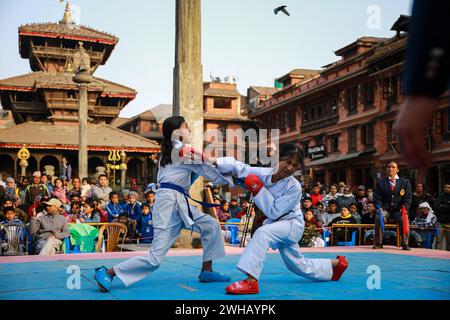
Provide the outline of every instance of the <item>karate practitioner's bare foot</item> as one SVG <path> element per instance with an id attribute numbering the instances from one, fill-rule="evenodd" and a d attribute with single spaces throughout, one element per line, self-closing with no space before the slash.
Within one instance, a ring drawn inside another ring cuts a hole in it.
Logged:
<path id="1" fill-rule="evenodd" d="M 202 267 L 202 271 L 204 271 L 213 272 L 212 267 L 212 261 L 205 261 L 207 262 L 203 262 Z"/>

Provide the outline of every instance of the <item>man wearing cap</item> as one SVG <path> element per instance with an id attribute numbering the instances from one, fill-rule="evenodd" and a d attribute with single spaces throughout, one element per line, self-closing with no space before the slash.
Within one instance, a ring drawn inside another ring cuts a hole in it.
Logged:
<path id="1" fill-rule="evenodd" d="M 55 254 L 61 247 L 63 238 L 69 237 L 69 230 L 67 221 L 64 216 L 59 214 L 59 209 L 62 204 L 58 199 L 53 198 L 43 203 L 47 206 L 43 213 L 38 218 L 34 211 L 30 220 L 30 233 L 36 238 L 35 251 L 40 255 L 50 255 Z"/>
<path id="2" fill-rule="evenodd" d="M 25 192 L 25 196 L 24 205 L 27 212 L 29 207 L 33 204 L 36 198 L 42 199 L 45 196 L 50 196 L 50 195 L 46 186 L 45 185 L 41 183 L 41 172 L 36 170 L 33 174 L 33 182 L 26 187 Z"/>

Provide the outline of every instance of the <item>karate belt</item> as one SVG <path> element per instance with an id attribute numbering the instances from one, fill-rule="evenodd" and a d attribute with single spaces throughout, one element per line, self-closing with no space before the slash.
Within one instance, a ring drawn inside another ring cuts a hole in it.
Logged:
<path id="1" fill-rule="evenodd" d="M 186 202 L 188 210 L 189 217 L 194 221 L 192 212 L 191 211 L 189 204 L 188 199 L 190 199 L 195 202 L 198 203 L 207 208 L 212 208 L 221 206 L 219 205 L 221 204 L 217 204 L 205 202 L 200 201 L 192 198 L 186 190 L 182 187 L 178 185 L 170 183 L 160 183 L 158 188 L 162 188 L 174 190 L 179 192 L 183 194 L 186 200 Z"/>

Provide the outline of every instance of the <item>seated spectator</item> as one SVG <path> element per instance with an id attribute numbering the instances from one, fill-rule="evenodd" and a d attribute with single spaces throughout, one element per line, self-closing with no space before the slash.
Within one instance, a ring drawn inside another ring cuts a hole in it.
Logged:
<path id="1" fill-rule="evenodd" d="M 125 212 L 127 208 L 129 201 L 128 203 L 129 190 L 123 190 L 121 193 L 121 198 L 120 205 L 124 211 Z"/>
<path id="2" fill-rule="evenodd" d="M 325 207 L 328 207 L 329 201 L 332 200 L 336 200 L 340 195 L 338 192 L 338 187 L 336 184 L 332 184 L 330 188 L 330 193 L 329 193 L 323 198 L 323 202 Z"/>
<path id="3" fill-rule="evenodd" d="M 314 219 L 313 209 L 307 209 L 304 213 L 305 225 L 305 229 L 309 228 L 313 226 L 317 232 L 322 233 L 322 228 L 321 224 Z M 324 243 L 323 239 L 319 236 L 315 236 L 311 238 L 310 243 L 311 244 L 306 244 L 306 246 L 317 247 L 324 247 Z M 304 238 L 303 241 L 305 241 Z"/>
<path id="4" fill-rule="evenodd" d="M 25 225 L 22 221 L 18 219 L 14 207 L 10 206 L 9 206 L 3 208 L 3 211 L 5 216 L 5 220 L 3 220 L 0 224 L 5 227 L 12 224 L 17 224 L 22 226 L 23 227 L 23 231 L 20 237 L 20 240 L 23 241 L 25 240 L 27 231 L 26 230 Z M 8 242 L 7 236 L 5 232 L 1 232 L 0 234 L 1 246 L 1 252 L 4 252 L 8 247 Z M 23 253 L 23 247 L 19 247 L 18 249 L 20 253 Z"/>
<path id="5" fill-rule="evenodd" d="M 80 218 L 80 222 L 85 223 L 96 223 L 100 222 L 100 217 L 96 208 L 92 200 L 88 200 L 83 203 L 83 213 Z"/>
<path id="6" fill-rule="evenodd" d="M 141 202 L 140 204 L 137 200 L 138 193 L 134 191 L 130 191 L 128 198 L 128 204 L 125 211 L 130 219 L 136 220 L 139 216 L 141 213 Z"/>
<path id="7" fill-rule="evenodd" d="M 94 207 L 96 210 L 100 218 L 100 222 L 102 223 L 106 223 L 109 222 L 108 214 L 107 213 L 102 207 L 99 200 L 94 200 L 93 203 Z"/>
<path id="8" fill-rule="evenodd" d="M 108 179 L 106 175 L 107 174 L 100 174 L 98 177 L 98 183 L 92 187 L 92 200 L 98 200 L 101 204 L 102 208 L 106 208 L 106 205 L 109 199 L 109 194 L 112 190 L 108 185 Z"/>
<path id="9" fill-rule="evenodd" d="M 63 216 L 65 218 L 67 218 L 68 214 L 65 209 L 63 205 L 58 209 L 59 214 Z"/>
<path id="10" fill-rule="evenodd" d="M 4 189 L 5 193 L 4 201 L 7 199 L 11 199 L 14 203 L 15 207 L 17 207 L 21 205 L 20 191 L 17 187 L 13 178 L 12 177 L 8 177 L 5 181 L 5 185 Z"/>
<path id="11" fill-rule="evenodd" d="M 339 216 L 333 219 L 329 224 L 329 226 L 332 226 L 336 224 L 356 224 L 356 220 L 351 214 L 348 208 L 347 207 L 343 207 Z M 352 232 L 351 228 L 336 228 L 336 227 L 332 229 L 333 235 L 333 241 L 335 246 L 336 242 L 343 241 L 346 239 L 349 241 L 349 232 Z M 347 235 L 346 233 L 347 230 Z"/>
<path id="12" fill-rule="evenodd" d="M 72 185 L 73 185 L 72 189 L 69 190 L 68 193 L 69 198 L 72 199 L 72 197 L 76 195 L 79 199 L 78 201 L 80 201 L 82 189 L 81 191 L 81 183 L 80 178 L 76 177 L 75 176 L 72 180 Z"/>
<path id="13" fill-rule="evenodd" d="M 125 225 L 127 229 L 127 234 L 125 238 L 125 243 L 130 243 L 132 240 L 134 236 L 135 232 L 135 221 L 128 218 L 127 214 L 124 212 L 123 211 L 117 218 L 112 221 L 113 222 L 119 223 Z"/>
<path id="14" fill-rule="evenodd" d="M 152 214 L 150 210 L 150 206 L 147 204 L 142 204 L 141 209 L 142 212 L 137 221 L 137 235 L 141 243 L 151 243 L 153 240 L 153 227 Z"/>
<path id="15" fill-rule="evenodd" d="M 325 208 L 323 203 L 322 202 L 318 202 L 316 205 L 315 210 L 316 208 L 316 215 L 319 216 L 324 214 L 325 212 Z M 316 219 L 317 221 L 317 217 L 315 217 Z"/>
<path id="16" fill-rule="evenodd" d="M 351 191 L 351 187 L 347 185 L 347 186 L 344 187 L 344 191 L 342 195 L 337 198 L 336 201 L 338 211 L 340 211 L 345 207 L 348 209 L 352 203 L 353 203 L 357 204 L 356 200 L 353 195 Z"/>
<path id="17" fill-rule="evenodd" d="M 427 202 L 430 206 L 430 207 L 434 205 L 434 199 L 430 194 L 425 191 L 425 185 L 422 183 L 417 183 L 416 186 L 415 192 L 413 193 L 411 205 L 410 206 L 408 215 L 410 220 L 413 221 L 416 217 L 419 206 L 420 203 Z"/>
<path id="18" fill-rule="evenodd" d="M 211 190 L 213 199 L 219 199 L 221 202 L 223 199 L 223 198 L 221 194 L 220 195 L 220 191 L 219 186 L 216 185 L 211 188 Z"/>
<path id="19" fill-rule="evenodd" d="M 230 210 L 231 218 L 236 218 L 238 213 L 242 210 L 238 203 L 237 199 L 233 198 L 231 198 L 230 203 L 229 212 Z"/>
<path id="20" fill-rule="evenodd" d="M 64 187 L 63 182 L 60 178 L 56 178 L 58 179 L 55 179 L 55 183 L 51 196 L 58 199 L 62 204 L 68 211 L 70 209 L 69 204 L 69 200 L 67 196 L 67 190 L 65 186 Z"/>
<path id="21" fill-rule="evenodd" d="M 80 222 L 81 212 L 81 206 L 80 202 L 72 202 L 71 205 L 70 209 L 70 213 L 67 215 L 66 220 L 70 223 L 78 223 Z"/>
<path id="22" fill-rule="evenodd" d="M 305 209 L 304 215 L 305 227 L 315 226 L 317 231 L 322 232 L 322 227 L 321 223 L 315 220 L 313 210 L 311 209 L 307 209 L 306 211 Z"/>
<path id="23" fill-rule="evenodd" d="M 312 201 L 311 197 L 305 197 L 302 201 L 302 212 L 304 212 L 304 210 L 311 209 L 314 213 L 315 216 L 317 214 L 317 210 L 312 206 Z"/>
<path id="24" fill-rule="evenodd" d="M 49 194 L 51 194 L 53 190 L 52 177 L 53 176 L 47 175 L 42 175 L 41 178 L 41 184 L 43 184 L 47 189 Z"/>
<path id="25" fill-rule="evenodd" d="M 317 203 L 322 201 L 323 199 L 322 194 L 319 192 L 321 191 L 319 186 L 313 186 L 311 192 L 310 196 L 312 203 L 312 207 L 316 207 L 316 205 Z"/>
<path id="26" fill-rule="evenodd" d="M 58 213 L 58 209 L 62 204 L 58 199 L 52 198 L 44 203 L 46 206 L 45 210 L 38 218 L 35 211 L 33 213 L 30 222 L 30 233 L 36 238 L 36 252 L 40 255 L 49 255 L 56 254 L 56 252 L 60 250 L 63 238 L 69 237 L 69 233 L 68 224 L 65 218 Z"/>
<path id="27" fill-rule="evenodd" d="M 14 202 L 10 199 L 9 198 L 5 198 L 3 205 L 2 211 L 0 211 L 0 221 L 4 220 L 5 219 L 4 212 L 4 208 L 7 207 L 13 207 L 15 211 L 16 215 L 16 217 L 20 220 L 25 224 L 28 223 L 28 215 L 21 209 L 16 207 Z"/>
<path id="28" fill-rule="evenodd" d="M 74 194 L 71 194 L 69 198 L 70 202 L 70 203 L 75 202 L 81 202 L 81 197 L 76 193 L 72 193 Z"/>
<path id="29" fill-rule="evenodd" d="M 155 192 L 151 190 L 150 190 L 145 193 L 145 197 L 146 201 L 143 203 L 149 206 L 150 210 L 151 210 L 154 204 L 155 196 Z"/>
<path id="30" fill-rule="evenodd" d="M 423 202 L 419 204 L 417 217 L 412 221 L 411 225 L 415 231 L 419 233 L 423 237 L 427 234 L 434 234 L 436 229 L 438 226 L 438 221 L 429 203 L 427 202 Z"/>
<path id="31" fill-rule="evenodd" d="M 374 198 L 373 200 L 374 196 L 374 192 L 372 188 L 368 188 L 367 187 L 366 194 L 368 201 L 372 201 L 373 203 Z"/>
<path id="32" fill-rule="evenodd" d="M 92 197 L 92 187 L 88 178 L 83 178 L 82 180 L 82 184 L 80 188 L 81 190 L 81 194 L 80 196 L 82 201 L 93 198 Z"/>
<path id="33" fill-rule="evenodd" d="M 117 192 L 116 191 L 112 191 L 109 195 L 110 202 L 107 204 L 106 209 L 108 216 L 108 221 L 111 222 L 115 219 L 119 217 L 120 214 L 125 212 L 123 207 L 119 204 L 119 196 Z"/>
<path id="34" fill-rule="evenodd" d="M 356 222 L 356 223 L 360 224 L 362 220 L 362 219 L 359 213 L 358 212 L 358 205 L 356 203 L 352 203 L 349 207 L 350 214 L 355 218 Z"/>
<path id="35" fill-rule="evenodd" d="M 317 218 L 316 219 L 317 221 L 322 223 L 323 226 L 327 226 L 332 220 L 339 216 L 339 214 L 337 211 L 337 206 L 335 200 L 330 200 L 328 204 L 328 211 L 321 215 L 319 214 L 316 215 Z"/>
<path id="36" fill-rule="evenodd" d="M 355 199 L 357 203 L 357 212 L 361 215 L 365 214 L 367 210 L 366 206 L 368 200 L 366 196 L 366 189 L 364 185 L 360 185 L 358 188 L 357 193 L 355 197 Z"/>
<path id="37" fill-rule="evenodd" d="M 436 241 L 436 248 L 443 250 L 450 250 L 450 230 L 445 229 L 445 224 L 450 224 L 450 182 L 446 182 L 448 183 L 444 183 L 443 192 L 439 194 L 435 202 L 434 206 L 435 210 L 435 214 L 437 217 L 440 229 L 439 234 Z"/>
<path id="38" fill-rule="evenodd" d="M 362 217 L 362 223 L 365 224 L 375 224 L 376 213 L 376 209 L 375 205 L 372 201 L 368 201 L 366 206 L 367 208 L 367 212 Z"/>
<path id="39" fill-rule="evenodd" d="M 224 201 L 221 204 L 221 206 L 217 208 L 216 213 L 218 218 L 220 222 L 225 222 L 231 218 L 231 214 L 229 210 L 229 206 L 228 202 Z"/>

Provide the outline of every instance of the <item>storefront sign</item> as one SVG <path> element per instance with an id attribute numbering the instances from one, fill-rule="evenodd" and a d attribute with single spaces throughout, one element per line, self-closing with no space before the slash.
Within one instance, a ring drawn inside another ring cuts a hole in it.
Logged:
<path id="1" fill-rule="evenodd" d="M 312 161 L 322 159 L 326 157 L 326 152 L 325 145 L 321 144 L 313 147 L 308 148 L 308 153 L 311 160 Z"/>

